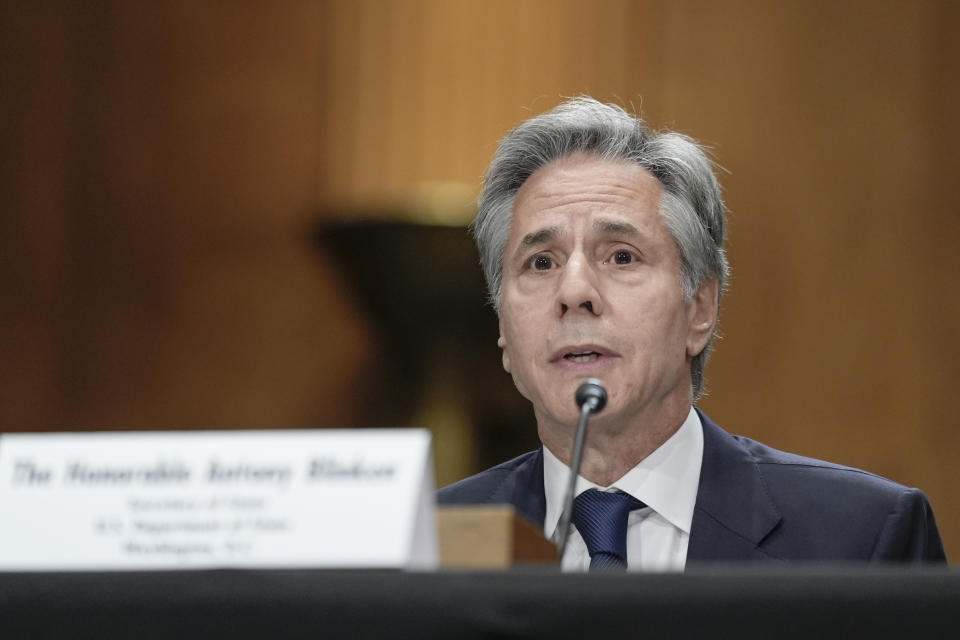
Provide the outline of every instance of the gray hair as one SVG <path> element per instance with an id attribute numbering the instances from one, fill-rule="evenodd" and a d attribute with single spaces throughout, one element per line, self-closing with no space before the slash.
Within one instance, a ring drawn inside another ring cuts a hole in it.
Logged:
<path id="1" fill-rule="evenodd" d="M 639 116 L 631 115 L 616 105 L 601 103 L 589 97 L 582 96 L 568 100 L 552 110 L 524 122 L 512 130 L 500 144 L 488 170 L 478 202 L 478 212 L 473 224 L 473 233 L 477 243 L 491 301 L 498 314 L 500 310 L 504 252 L 510 232 L 515 196 L 522 184 L 538 169 L 555 160 L 579 153 L 591 154 L 606 160 L 633 162 L 653 175 L 662 185 L 661 214 L 677 245 L 681 264 L 681 283 L 686 299 L 690 300 L 706 279 L 717 278 L 721 296 L 730 271 L 724 249 L 725 210 L 719 185 L 706 152 L 696 141 L 680 133 L 651 131 Z M 691 362 L 691 375 L 694 400 L 702 394 L 704 382 L 703 373 L 713 341 L 712 335 L 706 346 Z"/>

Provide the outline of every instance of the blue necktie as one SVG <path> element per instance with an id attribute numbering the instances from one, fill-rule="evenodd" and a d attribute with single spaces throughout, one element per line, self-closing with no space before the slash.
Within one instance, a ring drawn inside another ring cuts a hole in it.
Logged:
<path id="1" fill-rule="evenodd" d="M 590 571 L 601 570 L 625 570 L 627 566 L 626 534 L 629 512 L 646 507 L 643 502 L 627 494 L 603 492 L 596 489 L 588 489 L 576 497 L 572 521 L 586 544 L 591 558 Z"/>

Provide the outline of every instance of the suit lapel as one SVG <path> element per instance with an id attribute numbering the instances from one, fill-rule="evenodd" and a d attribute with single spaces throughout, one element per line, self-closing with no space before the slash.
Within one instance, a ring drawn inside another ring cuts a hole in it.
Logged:
<path id="1" fill-rule="evenodd" d="M 767 492 L 760 470 L 752 456 L 738 442 L 698 410 L 703 425 L 704 449 L 698 492 L 691 529 L 687 558 L 688 563 L 774 559 L 760 548 L 761 543 L 780 521 L 780 515 Z"/>
<path id="2" fill-rule="evenodd" d="M 760 470 L 752 457 L 740 443 L 698 410 L 703 427 L 704 448 L 698 492 L 691 529 L 687 559 L 688 563 L 776 559 L 762 551 L 761 542 L 777 526 L 781 518 L 766 489 Z M 526 520 L 542 529 L 545 517 L 545 502 L 542 446 L 505 477 L 486 501 L 490 503 L 511 503 Z"/>
<path id="3" fill-rule="evenodd" d="M 542 446 L 509 474 L 504 479 L 487 501 L 493 503 L 510 503 L 517 509 L 519 513 L 539 529 L 543 528 L 545 517 L 545 501 L 543 459 Z"/>

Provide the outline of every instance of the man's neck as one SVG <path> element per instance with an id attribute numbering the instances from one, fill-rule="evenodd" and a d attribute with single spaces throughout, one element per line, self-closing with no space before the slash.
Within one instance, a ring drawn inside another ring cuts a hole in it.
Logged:
<path id="1" fill-rule="evenodd" d="M 690 401 L 684 401 L 660 406 L 658 410 L 629 420 L 629 424 L 625 426 L 622 419 L 614 416 L 597 416 L 591 420 L 585 442 L 580 472 L 581 476 L 600 486 L 610 486 L 663 444 L 680 428 L 690 411 Z M 538 427 L 541 441 L 555 456 L 567 465 L 571 465 L 573 442 L 576 425 L 557 425 L 545 420 L 540 420 L 538 415 Z"/>

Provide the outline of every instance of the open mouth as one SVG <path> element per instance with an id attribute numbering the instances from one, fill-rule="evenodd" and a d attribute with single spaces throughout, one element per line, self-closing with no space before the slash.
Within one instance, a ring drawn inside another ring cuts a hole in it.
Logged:
<path id="1" fill-rule="evenodd" d="M 563 356 L 567 361 L 578 363 L 587 363 L 596 361 L 602 355 L 594 351 L 585 351 L 587 352 L 573 353 L 568 353 Z"/>

